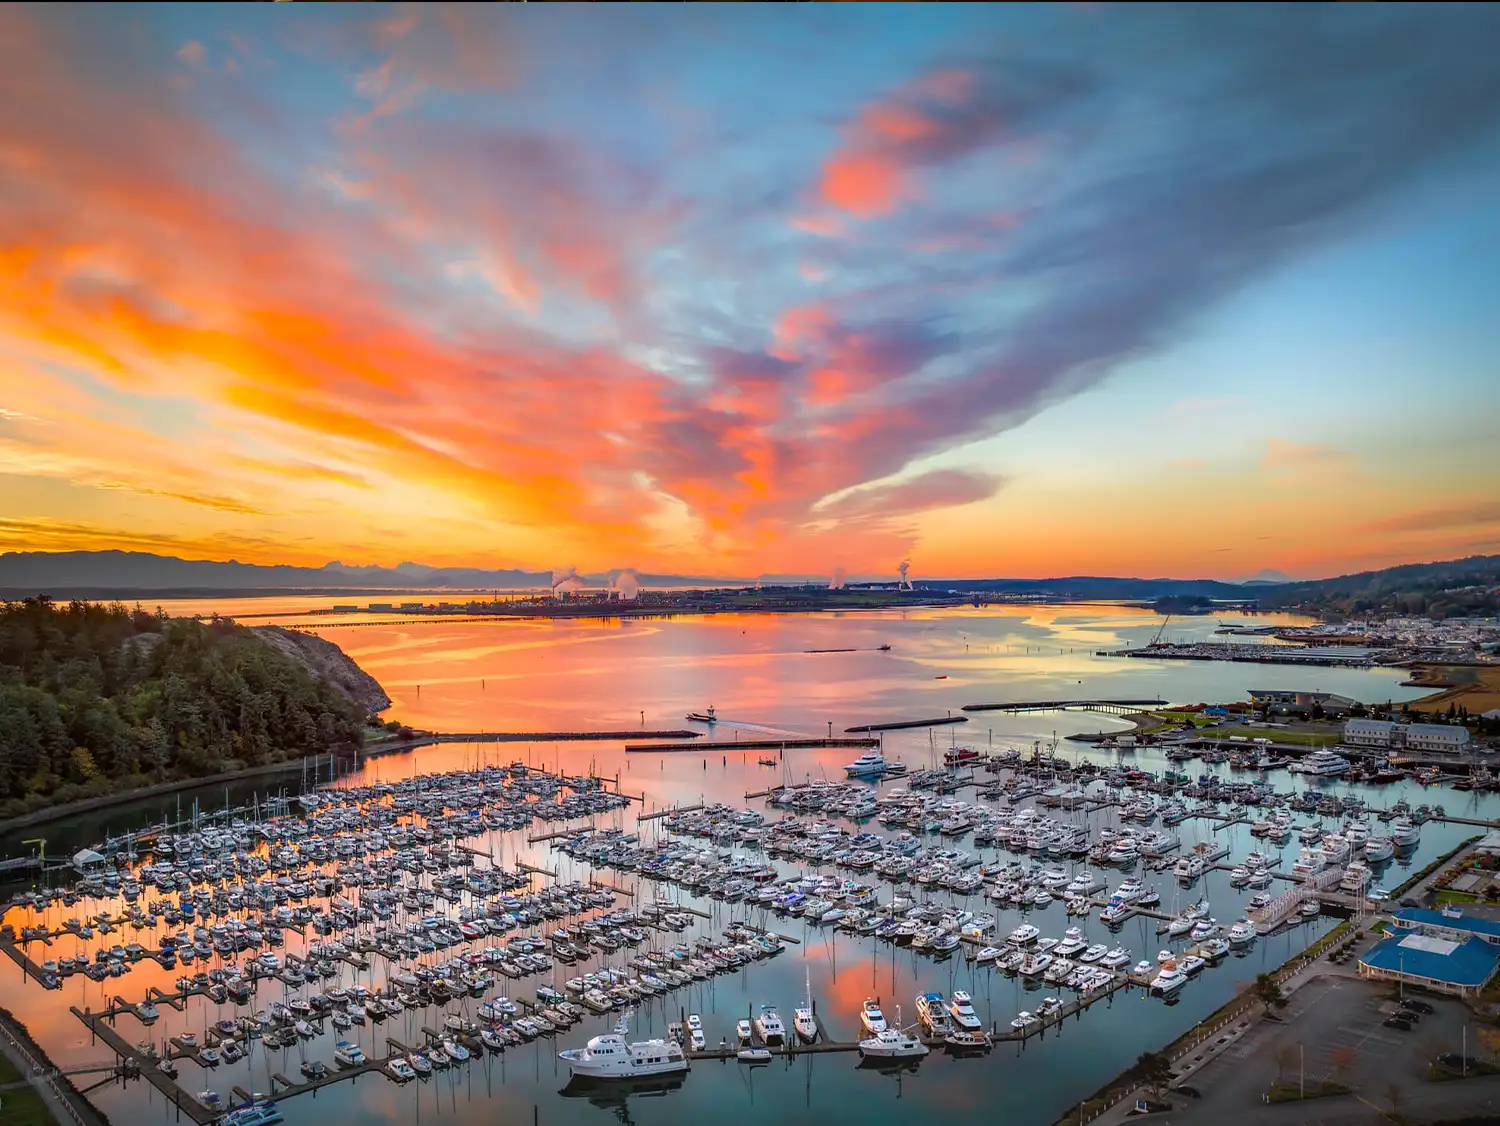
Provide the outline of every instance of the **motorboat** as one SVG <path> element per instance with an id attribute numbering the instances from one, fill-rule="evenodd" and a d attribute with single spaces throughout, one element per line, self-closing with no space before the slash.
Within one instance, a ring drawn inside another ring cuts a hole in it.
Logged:
<path id="1" fill-rule="evenodd" d="M 739 1049 L 736 1054 L 737 1060 L 742 1063 L 753 1064 L 765 1064 L 771 1062 L 773 1055 L 768 1048 L 761 1046 L 750 1046 Z"/>
<path id="2" fill-rule="evenodd" d="M 1394 840 L 1388 836 L 1381 835 L 1368 838 L 1364 843 L 1362 851 L 1364 859 L 1367 864 L 1377 864 L 1389 860 L 1394 856 L 1395 846 Z"/>
<path id="3" fill-rule="evenodd" d="M 1053 949 L 1054 954 L 1061 957 L 1074 957 L 1086 947 L 1087 943 L 1080 928 L 1071 926 L 1065 933 L 1064 937 Z"/>
<path id="4" fill-rule="evenodd" d="M 882 776 L 886 770 L 886 761 L 882 753 L 878 751 L 871 751 L 844 766 L 846 776 L 852 779 L 856 778 L 875 777 Z"/>
<path id="5" fill-rule="evenodd" d="M 342 1067 L 354 1067 L 363 1066 L 367 1061 L 362 1049 L 359 1045 L 346 1040 L 342 1040 L 337 1042 L 334 1048 L 334 1058 L 337 1064 Z"/>
<path id="6" fill-rule="evenodd" d="M 1246 919 L 1241 919 L 1233 924 L 1228 931 L 1227 937 L 1231 946 L 1242 947 L 1252 943 L 1256 936 L 1255 927 Z"/>
<path id="7" fill-rule="evenodd" d="M 965 991 L 959 990 L 954 992 L 953 997 L 946 1008 L 957 1030 L 971 1032 L 981 1030 L 983 1026 L 974 1009 L 971 995 Z"/>
<path id="8" fill-rule="evenodd" d="M 1011 931 L 1006 941 L 1015 945 L 1025 945 L 1036 941 L 1040 934 L 1039 928 L 1031 924 L 1021 924 Z"/>
<path id="9" fill-rule="evenodd" d="M 407 1082 L 416 1078 L 416 1072 L 404 1058 L 396 1056 L 387 1063 L 385 1070 L 391 1079 L 399 1083 Z"/>
<path id="10" fill-rule="evenodd" d="M 866 1031 L 873 1037 L 878 1035 L 887 1028 L 887 1023 L 879 1004 L 873 999 L 867 998 L 863 1004 L 860 1015 L 861 1022 Z"/>
<path id="11" fill-rule="evenodd" d="M 785 1027 L 775 1006 L 771 1005 L 763 1005 L 760 1014 L 755 1020 L 755 1027 L 762 1041 L 768 1046 L 778 1046 L 785 1042 Z"/>
<path id="12" fill-rule="evenodd" d="M 569 1065 L 573 1075 L 597 1079 L 621 1079 L 688 1071 L 689 1064 L 681 1046 L 666 1040 L 656 1039 L 627 1043 L 628 1019 L 623 1015 L 613 1032 L 590 1038 L 585 1048 L 560 1050 L 558 1057 Z"/>
<path id="13" fill-rule="evenodd" d="M 1152 991 L 1165 995 L 1173 993 L 1187 982 L 1188 974 L 1172 960 L 1163 964 L 1156 976 L 1152 979 L 1150 987 Z"/>
<path id="14" fill-rule="evenodd" d="M 687 1019 L 689 1041 L 692 1050 L 696 1052 L 705 1050 L 706 1040 L 701 1018 L 698 1014 L 690 1014 Z"/>
<path id="15" fill-rule="evenodd" d="M 736 1036 L 741 1045 L 748 1045 L 753 1040 L 753 1027 L 751 1021 L 747 1018 L 740 1018 L 736 1024 Z"/>
<path id="16" fill-rule="evenodd" d="M 686 715 L 685 719 L 690 722 L 704 723 L 712 725 L 717 723 L 716 710 L 714 706 L 710 705 L 705 712 L 691 712 Z"/>
<path id="17" fill-rule="evenodd" d="M 1390 836 L 1395 848 L 1408 848 L 1416 845 L 1420 838 L 1420 827 L 1405 817 L 1399 817 L 1390 822 Z"/>
<path id="18" fill-rule="evenodd" d="M 1023 1031 L 1040 1023 L 1040 1019 L 1030 1011 L 1021 1011 L 1011 1022 L 1011 1027 L 1018 1031 Z"/>
<path id="19" fill-rule="evenodd" d="M 1130 953 L 1122 947 L 1115 947 L 1108 951 L 1100 960 L 1101 965 L 1112 969 L 1116 969 L 1126 966 L 1130 961 Z"/>
<path id="20" fill-rule="evenodd" d="M 926 1056 L 931 1049 L 919 1038 L 905 1031 L 893 1028 L 884 1028 L 873 1036 L 859 1041 L 858 1049 L 862 1058 L 890 1059 L 895 1058 L 916 1058 Z"/>
<path id="21" fill-rule="evenodd" d="M 951 1028 L 947 1006 L 942 992 L 926 992 L 917 996 L 915 1003 L 919 1019 L 935 1036 L 945 1035 Z"/>

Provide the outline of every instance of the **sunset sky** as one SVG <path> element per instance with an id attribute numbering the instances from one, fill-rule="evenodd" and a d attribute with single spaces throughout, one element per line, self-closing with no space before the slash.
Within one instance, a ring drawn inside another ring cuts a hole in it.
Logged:
<path id="1" fill-rule="evenodd" d="M 889 574 L 909 556 L 914 576 L 1137 574 L 1243 578 L 1270 567 L 1300 578 L 1500 548 L 1500 6 L 512 5 L 489 7 L 260 4 L 0 8 L 0 551 L 120 547 L 240 561 L 606 568 L 743 576 L 773 572 Z"/>

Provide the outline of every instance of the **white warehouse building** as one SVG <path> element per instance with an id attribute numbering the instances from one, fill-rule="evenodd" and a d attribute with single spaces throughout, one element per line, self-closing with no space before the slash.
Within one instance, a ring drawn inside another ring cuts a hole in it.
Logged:
<path id="1" fill-rule="evenodd" d="M 1462 726 L 1433 724 L 1400 724 L 1392 722 L 1357 718 L 1346 721 L 1343 730 L 1342 742 L 1347 746 L 1402 750 L 1433 754 L 1461 754 L 1469 748 L 1470 732 Z"/>

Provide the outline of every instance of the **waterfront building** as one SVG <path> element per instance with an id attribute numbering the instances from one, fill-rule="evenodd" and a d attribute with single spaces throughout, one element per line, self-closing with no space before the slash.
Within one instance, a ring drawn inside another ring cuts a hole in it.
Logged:
<path id="1" fill-rule="evenodd" d="M 1274 689 L 1276 690 L 1249 690 L 1250 701 L 1254 706 L 1282 712 L 1295 711 L 1311 711 L 1316 705 L 1327 715 L 1346 714 L 1359 703 L 1353 698 L 1327 692 Z"/>
<path id="2" fill-rule="evenodd" d="M 1500 923 L 1487 919 L 1466 917 L 1458 913 L 1420 909 L 1404 909 L 1393 913 L 1393 935 L 1383 940 L 1359 959 L 1359 975 L 1368 979 L 1401 982 L 1438 992 L 1470 997 L 1482 991 L 1500 969 Z"/>
<path id="3" fill-rule="evenodd" d="M 1343 728 L 1342 741 L 1347 746 L 1409 751 L 1430 754 L 1461 754 L 1469 748 L 1470 735 L 1465 726 L 1415 723 L 1403 724 L 1387 721 L 1355 718 L 1346 721 Z"/>

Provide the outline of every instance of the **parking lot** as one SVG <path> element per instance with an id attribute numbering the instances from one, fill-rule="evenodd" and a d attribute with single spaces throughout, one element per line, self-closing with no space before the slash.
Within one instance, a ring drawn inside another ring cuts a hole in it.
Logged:
<path id="1" fill-rule="evenodd" d="M 1469 1012 L 1457 1001 L 1423 995 L 1436 1012 L 1423 1016 L 1408 1032 L 1384 1026 L 1383 1021 L 1397 1010 L 1394 988 L 1342 975 L 1328 975 L 1309 982 L 1294 995 L 1279 1023 L 1266 1020 L 1185 1081 L 1202 1095 L 1199 1099 L 1173 1096 L 1174 1110 L 1160 1117 L 1173 1123 L 1221 1126 L 1223 1122 L 1277 1122 L 1360 1123 L 1382 1121 L 1392 1109 L 1418 1119 L 1462 1112 L 1475 1113 L 1500 1106 L 1500 1076 L 1434 1084 L 1425 1080 L 1430 1064 L 1440 1053 L 1462 1051 Z M 1323 1080 L 1352 1087 L 1354 1094 L 1301 1102 L 1265 1105 L 1263 1095 L 1279 1082 L 1297 1085 L 1304 1075 L 1309 1087 Z M 1468 1055 L 1481 1056 L 1485 1051 L 1470 1028 L 1467 1039 Z"/>

